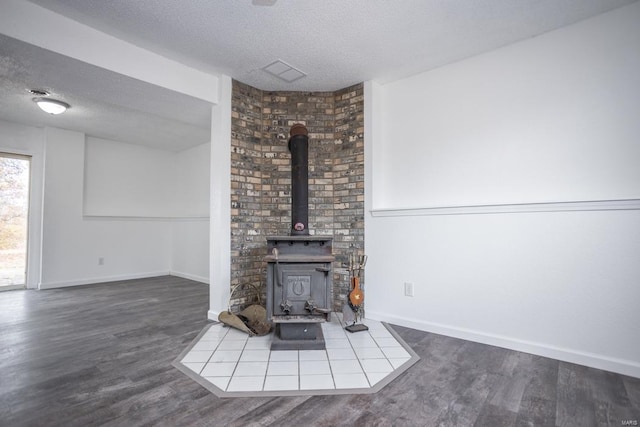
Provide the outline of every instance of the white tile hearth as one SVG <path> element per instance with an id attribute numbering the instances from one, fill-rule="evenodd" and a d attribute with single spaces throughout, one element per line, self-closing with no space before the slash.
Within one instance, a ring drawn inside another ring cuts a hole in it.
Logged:
<path id="1" fill-rule="evenodd" d="M 326 350 L 296 350 L 270 351 L 272 336 L 250 337 L 243 332 L 227 327 L 220 323 L 208 325 L 185 351 L 174 361 L 174 366 L 220 397 L 298 395 L 349 393 L 372 393 L 378 391 L 419 360 L 414 351 L 393 331 L 383 323 L 367 319 L 362 321 L 370 330 L 353 333 L 345 331 L 340 316 L 333 313 L 331 322 L 321 324 L 326 343 Z"/>

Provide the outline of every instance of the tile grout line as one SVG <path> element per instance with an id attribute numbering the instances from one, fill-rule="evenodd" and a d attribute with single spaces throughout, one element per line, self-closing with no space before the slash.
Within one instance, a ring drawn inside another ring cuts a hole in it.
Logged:
<path id="1" fill-rule="evenodd" d="M 239 356 L 235 363 L 235 365 L 225 389 L 225 391 L 228 391 L 229 387 L 231 384 L 234 378 L 234 376 L 236 372 L 241 359 L 244 352 L 244 350 L 248 341 L 248 337 L 244 343 L 243 348 L 242 348 Z M 225 336 L 229 333 L 230 329 Z M 222 339 L 221 342 L 223 341 Z M 222 363 L 224 362 L 219 362 Z"/>
<path id="2" fill-rule="evenodd" d="M 369 386 L 369 388 L 373 387 L 373 385 L 370 380 L 360 358 L 360 357 L 356 351 L 352 341 L 347 337 L 347 339 L 351 347 L 351 348 L 355 355 L 357 361 L 360 366 Z M 373 338 L 370 333 L 367 329 L 367 333 L 370 338 L 373 339 Z M 377 346 L 377 343 L 374 339 L 374 341 Z"/>
<path id="3" fill-rule="evenodd" d="M 387 342 L 380 343 L 372 334 L 374 332 L 379 335 L 382 331 L 386 331 L 388 336 L 384 335 L 377 337 L 380 339 L 392 338 L 409 356 L 409 362 L 413 358 L 412 351 L 408 345 L 391 330 L 388 325 L 381 323 L 383 327 L 381 331 L 376 328 L 373 330 L 368 330 L 366 334 L 347 334 L 344 329 L 344 324 L 338 317 L 336 322 L 331 322 L 323 325 L 323 330 L 327 331 L 327 340 L 342 340 L 347 339 L 349 344 L 344 351 L 347 349 L 352 352 L 353 356 L 343 361 L 355 359 L 365 376 L 367 386 L 362 387 L 362 382 L 358 383 L 353 381 L 344 381 L 343 387 L 338 388 L 337 384 L 337 380 L 342 374 L 335 371 L 332 365 L 332 359 L 329 354 L 332 348 L 326 348 L 322 350 L 323 355 L 329 366 L 329 374 L 332 381 L 331 385 L 327 384 L 321 387 L 321 382 L 318 382 L 318 378 L 313 376 L 315 372 L 310 372 L 306 379 L 309 381 L 309 388 L 302 389 L 302 382 L 301 351 L 295 350 L 295 356 L 292 357 L 297 363 L 297 376 L 297 383 L 293 386 L 286 386 L 285 383 L 291 384 L 291 382 L 285 381 L 277 381 L 283 376 L 288 376 L 292 374 L 287 374 L 289 368 L 282 371 L 280 376 L 276 370 L 274 375 L 268 375 L 270 365 L 278 361 L 273 359 L 274 354 L 269 348 L 267 340 L 262 344 L 256 343 L 257 347 L 252 344 L 249 337 L 243 337 L 240 352 L 233 360 L 234 365 L 231 376 L 225 375 L 229 380 L 224 389 L 220 388 L 202 375 L 206 366 L 212 364 L 214 377 L 217 373 L 222 378 L 222 371 L 215 371 L 216 363 L 224 363 L 224 361 L 212 361 L 213 354 L 219 351 L 222 351 L 221 347 L 226 338 L 230 338 L 229 334 L 233 331 L 232 329 L 218 330 L 216 334 L 216 342 L 214 348 L 209 356 L 203 367 L 198 371 L 189 370 L 194 373 L 194 375 L 202 380 L 202 384 L 211 391 L 218 390 L 223 393 L 267 393 L 267 395 L 278 395 L 279 391 L 286 393 L 294 393 L 297 391 L 301 392 L 305 395 L 315 390 L 321 394 L 325 394 L 335 392 L 339 394 L 343 393 L 342 389 L 351 385 L 347 390 L 368 389 L 375 389 L 379 381 L 374 383 L 370 376 L 365 368 L 365 362 L 368 360 L 363 349 L 374 349 L 383 355 L 382 359 L 376 354 L 372 355 L 372 358 L 386 361 L 387 366 L 383 367 L 373 363 L 371 375 L 374 377 L 387 377 L 399 369 L 401 365 L 397 368 L 395 368 L 389 356 L 385 353 L 381 344 L 391 344 Z M 247 390 L 230 391 L 231 382 L 236 379 L 242 378 L 237 375 L 240 362 L 244 356 L 246 352 L 252 350 L 264 350 L 266 358 L 260 360 L 265 364 L 265 371 L 262 376 L 261 386 L 255 388 L 249 387 L 239 387 Z M 335 360 L 339 365 L 342 360 L 341 356 L 346 356 L 345 354 L 339 355 L 339 349 L 335 349 L 338 353 Z M 359 338 L 351 341 L 350 337 L 363 336 L 366 342 L 363 344 Z M 273 390 L 266 386 L 267 380 L 273 381 Z M 361 358 L 355 348 L 363 350 L 363 358 Z M 386 368 L 391 366 L 391 372 L 386 372 Z M 286 357 L 281 361 L 286 362 L 290 357 Z M 204 331 L 208 332 L 210 328 L 217 327 L 214 325 Z M 203 333 L 202 338 L 198 338 L 198 342 L 202 342 Z M 359 343 L 364 346 L 362 348 L 358 346 Z M 374 372 L 380 368 L 380 372 Z M 343 374 L 349 375 L 348 371 Z M 374 346 L 369 345 L 373 342 Z M 401 370 L 405 371 L 408 367 Z M 237 341 L 232 338 L 231 341 Z"/>
<path id="4" fill-rule="evenodd" d="M 250 338 L 250 336 L 248 336 L 245 341 L 243 348 L 240 354 L 240 358 L 239 358 L 233 373 L 234 374 L 235 374 L 243 355 Z M 264 391 L 264 386 L 266 379 L 266 368 L 262 384 L 262 387 L 260 391 Z M 267 363 L 267 368 L 268 366 L 268 361 Z M 232 376 L 233 379 L 233 374 Z"/>
<path id="5" fill-rule="evenodd" d="M 266 381 L 268 376 L 269 368 L 271 361 L 271 357 L 272 353 L 271 348 L 269 348 L 269 352 L 266 363 L 267 363 L 263 380 L 262 389 L 260 390 L 265 391 Z"/>
<path id="6" fill-rule="evenodd" d="M 360 366 L 369 386 L 370 389 L 372 386 L 369 380 L 363 367 L 359 357 L 356 352 L 352 342 L 351 341 L 345 333 L 345 338 L 349 344 L 350 347 L 349 347 L 352 351 L 359 365 Z M 340 326 L 344 333 L 344 324 L 342 320 L 340 322 Z M 335 381 L 335 375 L 334 378 L 334 385 L 337 390 L 337 384 Z M 331 367 L 331 363 L 329 362 L 329 363 Z M 347 360 L 349 359 L 344 359 Z"/>
<path id="7" fill-rule="evenodd" d="M 337 389 L 337 386 L 334 373 L 332 367 L 328 349 L 326 345 L 326 341 L 325 342 L 325 351 L 327 358 L 327 364 L 328 364 L 332 380 L 334 389 Z M 330 339 L 330 337 L 327 337 L 326 340 Z M 342 322 L 340 322 L 341 328 L 342 326 Z M 324 329 L 323 332 L 324 334 Z"/>
<path id="8" fill-rule="evenodd" d="M 262 386 L 262 391 L 265 391 L 266 381 L 268 376 L 269 368 L 269 367 L 271 363 L 271 350 L 269 347 L 269 352 L 266 363 L 267 363 L 265 371 L 265 373 Z"/>
<path id="9" fill-rule="evenodd" d="M 202 376 L 202 372 L 205 368 L 213 356 L 214 353 L 216 352 L 222 341 L 226 336 L 228 332 L 228 329 L 223 336 L 217 343 L 214 349 L 209 357 L 200 370 L 198 374 L 198 375 Z M 202 342 L 202 338 L 209 332 L 214 325 L 210 325 L 206 332 L 204 333 L 196 345 L 201 343 Z"/>
<path id="10" fill-rule="evenodd" d="M 326 343 L 325 346 L 325 352 L 327 356 L 327 363 L 328 363 L 334 388 L 335 389 L 337 389 L 337 383 L 336 385 L 335 375 L 332 368 L 328 350 L 326 347 Z"/>

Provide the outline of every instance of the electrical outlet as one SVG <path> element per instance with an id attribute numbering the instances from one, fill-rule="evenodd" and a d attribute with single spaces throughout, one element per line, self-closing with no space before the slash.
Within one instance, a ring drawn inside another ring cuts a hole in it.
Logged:
<path id="1" fill-rule="evenodd" d="M 414 295 L 414 283 L 410 282 L 405 282 L 404 285 L 404 295 L 409 297 L 413 297 Z"/>
<path id="2" fill-rule="evenodd" d="M 98 265 L 104 265 L 104 259 L 103 257 L 99 257 L 98 260 Z"/>

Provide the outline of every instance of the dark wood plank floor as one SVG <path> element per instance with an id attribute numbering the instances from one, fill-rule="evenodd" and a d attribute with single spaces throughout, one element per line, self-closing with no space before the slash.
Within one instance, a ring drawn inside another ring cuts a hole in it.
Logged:
<path id="1" fill-rule="evenodd" d="M 377 394 L 220 399 L 171 366 L 172 362 L 206 324 L 208 286 L 174 277 L 156 278 L 44 291 L 9 291 L 0 293 L 0 426 L 262 426 L 590 426 L 620 426 L 627 422 L 640 421 L 640 380 L 545 358 L 400 327 L 394 327 L 423 359 Z"/>

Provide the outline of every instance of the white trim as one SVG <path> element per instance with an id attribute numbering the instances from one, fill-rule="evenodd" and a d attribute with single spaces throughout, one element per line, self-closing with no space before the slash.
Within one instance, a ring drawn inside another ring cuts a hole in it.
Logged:
<path id="1" fill-rule="evenodd" d="M 231 137 L 232 83 L 231 77 L 223 75 L 220 80 L 220 87 L 219 104 L 212 107 L 211 131 L 210 215 L 210 240 L 209 263 L 210 285 L 209 310 L 222 310 L 226 307 L 229 297 L 231 278 L 231 186 L 230 182 L 231 170 Z"/>
<path id="2" fill-rule="evenodd" d="M 207 315 L 208 320 L 218 322 L 218 317 L 220 313 L 221 312 L 219 312 L 212 310 L 208 310 Z"/>
<path id="3" fill-rule="evenodd" d="M 206 284 L 209 284 L 209 278 L 188 273 L 176 272 L 177 271 L 172 271 L 171 270 L 170 275 L 182 278 L 199 282 Z"/>
<path id="4" fill-rule="evenodd" d="M 44 144 L 42 140 L 44 134 L 41 129 L 38 129 L 42 150 L 26 149 L 16 148 L 5 146 L 0 146 L 0 152 L 30 157 L 30 173 L 29 192 L 28 223 L 27 260 L 25 280 L 25 289 L 37 289 L 41 279 L 42 259 L 43 212 L 44 188 Z"/>
<path id="5" fill-rule="evenodd" d="M 218 100 L 218 90 L 219 80 L 218 76 L 191 67 L 153 52 L 147 50 L 37 5 L 19 0 L 3 0 L 0 18 L 0 33 L 28 43 L 81 61 L 108 70 L 216 104 Z"/>
<path id="6" fill-rule="evenodd" d="M 524 213 L 547 212 L 593 211 L 630 210 L 640 210 L 640 199 L 622 199 L 618 200 L 563 201 L 555 202 L 518 203 L 510 204 L 477 205 L 465 206 L 448 206 L 432 207 L 371 209 L 370 212 L 373 217 L 423 216 L 436 215 L 459 215 L 482 214 Z"/>
<path id="7" fill-rule="evenodd" d="M 1 146 L 0 147 L 0 153 L 10 155 L 16 155 L 26 157 L 32 157 L 38 154 L 31 150 L 25 150 L 17 148 L 12 148 Z"/>
<path id="8" fill-rule="evenodd" d="M 363 83 L 364 103 L 364 139 L 365 209 L 371 211 L 376 204 L 375 191 L 377 180 L 382 174 L 380 171 L 379 163 L 383 163 L 384 156 L 380 151 L 382 146 L 381 137 L 382 139 L 384 122 L 382 108 L 384 104 L 382 86 L 374 81 L 367 81 Z"/>
<path id="9" fill-rule="evenodd" d="M 83 215 L 83 220 L 96 221 L 106 220 L 113 221 L 160 221 L 183 222 L 204 222 L 209 221 L 210 217 L 208 216 L 171 216 L 167 217 L 157 216 L 125 216 L 93 215 Z"/>
<path id="10" fill-rule="evenodd" d="M 578 351 L 537 342 L 528 341 L 462 328 L 422 321 L 368 310 L 367 317 L 376 320 L 433 333 L 485 344 L 522 352 L 534 354 L 559 360 L 600 369 L 634 377 L 640 379 L 640 363 L 634 361 L 608 357 L 603 355 Z"/>
<path id="11" fill-rule="evenodd" d="M 157 272 L 152 272 L 111 276 L 98 277 L 89 279 L 85 279 L 57 282 L 47 282 L 39 284 L 39 289 L 42 290 L 86 285 L 120 281 L 155 277 L 171 275 L 170 271 L 159 271 Z"/>

